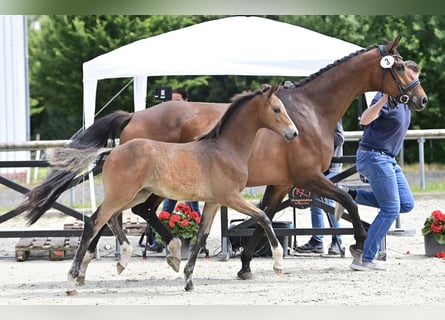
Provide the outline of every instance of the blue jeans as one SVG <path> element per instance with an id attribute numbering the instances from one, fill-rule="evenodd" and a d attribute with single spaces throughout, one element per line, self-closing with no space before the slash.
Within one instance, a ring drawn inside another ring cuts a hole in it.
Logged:
<path id="1" fill-rule="evenodd" d="M 169 199 L 165 199 L 163 203 L 163 207 L 162 210 L 165 211 L 171 212 L 174 211 L 177 201 L 175 200 Z M 187 205 L 193 210 L 191 211 L 196 211 L 200 216 L 201 214 L 198 201 L 194 201 L 188 202 L 187 200 L 186 205 Z"/>
<path id="2" fill-rule="evenodd" d="M 356 163 L 358 172 L 368 179 L 372 191 L 360 190 L 356 190 L 356 195 L 355 200 L 357 204 L 379 208 L 380 210 L 368 229 L 368 233 L 364 245 L 363 261 L 368 262 L 374 260 L 383 239 L 393 223 L 401 213 L 405 213 L 411 211 L 414 207 L 414 199 L 408 183 L 401 168 L 393 157 L 376 151 L 371 151 L 358 148 L 356 155 Z"/>
<path id="3" fill-rule="evenodd" d="M 324 228 L 324 217 L 325 213 L 324 210 L 314 205 L 310 206 L 312 228 Z M 340 224 L 335 218 L 334 214 L 328 212 L 329 216 L 330 221 L 331 220 L 333 228 L 339 228 Z M 324 202 L 329 205 L 333 207 L 334 205 L 334 201 L 330 199 L 319 197 L 321 196 L 316 196 L 317 199 Z M 323 235 L 312 235 L 312 241 L 316 241 L 319 243 L 323 243 Z M 330 171 L 325 177 L 330 178 L 338 174 L 340 172 Z M 332 239 L 333 243 L 336 236 L 339 242 L 341 239 L 341 235 L 333 235 Z"/>

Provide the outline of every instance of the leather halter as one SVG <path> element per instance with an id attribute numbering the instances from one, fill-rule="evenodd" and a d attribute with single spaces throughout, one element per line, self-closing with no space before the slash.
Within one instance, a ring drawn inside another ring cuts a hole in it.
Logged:
<path id="1" fill-rule="evenodd" d="M 405 104 L 409 102 L 410 98 L 410 96 L 406 93 L 409 91 L 413 88 L 418 85 L 420 85 L 420 81 L 418 78 L 411 81 L 408 85 L 404 86 L 401 83 L 399 79 L 395 73 L 392 65 L 390 69 L 389 69 L 394 80 L 397 84 L 399 89 L 400 95 L 395 98 L 397 100 L 401 103 Z M 387 55 L 385 49 L 385 45 L 380 45 L 378 46 L 380 54 L 383 57 Z M 382 80 L 382 90 L 383 88 L 383 82 L 386 71 L 386 69 L 384 69 Z M 394 55 L 394 57 L 401 58 L 399 55 Z"/>

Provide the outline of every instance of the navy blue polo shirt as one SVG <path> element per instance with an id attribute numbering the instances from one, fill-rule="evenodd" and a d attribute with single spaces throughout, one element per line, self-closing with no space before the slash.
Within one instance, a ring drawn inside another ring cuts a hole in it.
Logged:
<path id="1" fill-rule="evenodd" d="M 405 136 L 410 124 L 411 118 L 411 112 L 406 104 L 399 103 L 395 108 L 390 108 L 387 102 L 382 108 L 377 119 L 365 126 L 362 139 L 359 145 L 367 149 L 373 149 L 384 152 L 395 157 L 400 152 Z M 378 92 L 374 98 L 371 105 L 375 104 L 382 96 L 382 93 Z"/>

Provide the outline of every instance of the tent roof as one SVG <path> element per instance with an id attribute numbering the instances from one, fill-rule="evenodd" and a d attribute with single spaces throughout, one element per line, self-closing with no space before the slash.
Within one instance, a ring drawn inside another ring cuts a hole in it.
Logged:
<path id="1" fill-rule="evenodd" d="M 83 65 L 84 81 L 96 80 L 109 78 L 172 75 L 264 75 L 287 76 L 308 76 L 321 68 L 361 48 L 356 45 L 297 26 L 258 17 L 235 16 L 206 22 L 136 41 L 90 60 Z"/>
<path id="2" fill-rule="evenodd" d="M 134 77 L 134 101 L 135 111 L 144 109 L 147 91 L 147 77 L 154 76 L 185 75 L 247 75 L 280 76 L 308 76 L 329 64 L 360 49 L 357 45 L 312 31 L 298 26 L 258 17 L 236 16 L 209 21 L 159 35 L 139 40 L 97 57 L 83 64 L 84 99 L 84 120 L 86 128 L 94 122 L 97 81 L 103 79 L 129 77 Z"/>

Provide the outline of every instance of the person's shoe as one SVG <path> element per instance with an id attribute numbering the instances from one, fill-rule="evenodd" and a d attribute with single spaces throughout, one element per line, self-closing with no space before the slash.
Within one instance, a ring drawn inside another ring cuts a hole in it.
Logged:
<path id="1" fill-rule="evenodd" d="M 323 245 L 322 243 L 315 245 L 313 245 L 310 241 L 308 242 L 302 246 L 299 246 L 295 248 L 295 252 L 296 251 L 300 253 L 324 253 Z"/>
<path id="2" fill-rule="evenodd" d="M 371 262 L 362 261 L 361 263 L 358 259 L 354 259 L 350 266 L 351 269 L 358 271 L 383 271 L 387 270 L 383 267 L 371 261 Z"/>
<path id="3" fill-rule="evenodd" d="M 342 242 L 338 240 L 338 243 L 331 243 L 331 244 L 328 250 L 328 255 L 340 255 L 341 253 L 340 249 L 342 245 Z"/>

